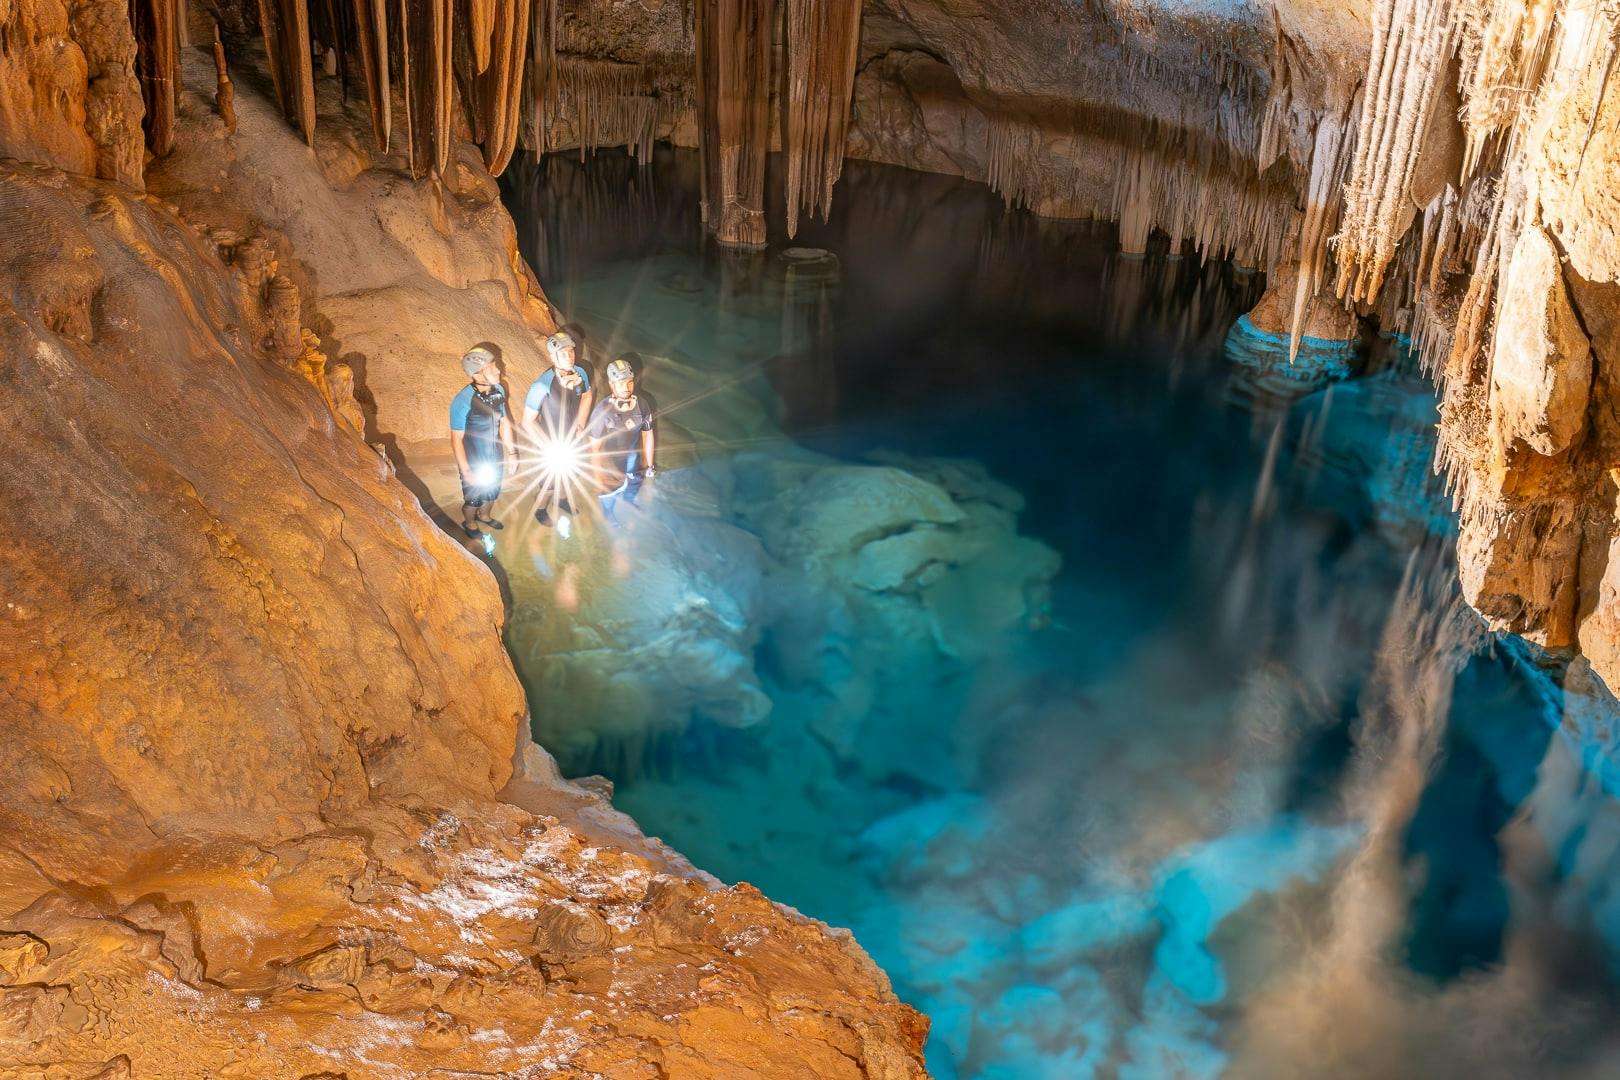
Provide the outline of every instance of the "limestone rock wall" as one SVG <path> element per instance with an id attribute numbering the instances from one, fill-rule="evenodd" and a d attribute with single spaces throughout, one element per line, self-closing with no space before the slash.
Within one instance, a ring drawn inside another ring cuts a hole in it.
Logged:
<path id="1" fill-rule="evenodd" d="M 8 445 L 5 583 L 9 775 L 26 781 L 7 790 L 3 813 L 36 867 L 85 881 L 103 860 L 123 863 L 157 836 L 204 825 L 271 842 L 316 828 L 324 811 L 363 803 L 379 790 L 432 792 L 443 798 L 488 797 L 506 781 L 517 725 L 526 710 L 499 652 L 500 609 L 476 564 L 435 530 L 379 460 L 274 353 L 277 332 L 264 278 L 226 273 L 214 244 L 139 197 L 68 180 L 61 174 L 8 167 L 0 194 L 8 245 L 4 258 Z M 440 623 L 413 613 L 454 611 Z"/>
<path id="2" fill-rule="evenodd" d="M 435 181 L 413 183 L 402 147 L 384 155 L 373 147 L 366 104 L 352 93 L 345 103 L 338 79 L 323 77 L 315 83 L 319 121 L 308 149 L 269 96 L 254 90 L 267 82 L 267 72 L 252 52 L 238 62 L 237 130 L 233 137 L 213 111 L 209 86 L 210 64 L 194 51 L 184 59 L 188 80 L 178 108 L 189 137 L 149 173 L 150 189 L 182 205 L 191 219 L 217 232 L 266 238 L 281 254 L 280 271 L 299 287 L 303 319 L 319 333 L 330 359 L 352 370 L 368 440 L 392 447 L 448 438 L 448 401 L 466 382 L 459 357 L 480 341 L 496 345 L 509 391 L 522 392 L 544 366 L 540 340 L 556 326 L 538 283 L 517 252 L 515 229 L 476 147 L 463 139 L 446 150 L 451 166 Z"/>
<path id="3" fill-rule="evenodd" d="M 353 150 L 349 125 L 309 150 L 277 119 L 272 130 L 261 72 L 243 69 L 237 133 L 228 134 L 201 93 L 182 99 L 175 155 L 151 176 L 162 197 L 42 165 L 0 161 L 0 403 L 7 431 L 0 579 L 0 717 L 0 1076 L 120 1078 L 508 1075 L 919 1077 L 926 1021 L 894 998 L 883 975 L 848 937 L 780 908 L 746 886 L 722 890 L 580 788 L 565 783 L 527 736 L 527 706 L 502 644 L 501 596 L 487 568 L 437 529 L 359 428 L 440 429 L 469 325 L 505 341 L 510 359 L 550 325 L 543 300 L 510 247 L 511 229 L 477 153 L 458 143 L 462 172 L 437 184 Z M 394 343 L 347 365 L 366 326 L 386 326 Z M 374 322 L 355 321 L 332 298 L 371 299 Z M 361 416 L 348 392 L 381 391 Z"/>
<path id="4" fill-rule="evenodd" d="M 134 71 L 136 46 L 124 3 L 106 0 L 71 3 L 66 0 L 8 0 L 0 5 L 0 145 L 6 156 L 140 187 L 143 155 L 141 90 Z"/>

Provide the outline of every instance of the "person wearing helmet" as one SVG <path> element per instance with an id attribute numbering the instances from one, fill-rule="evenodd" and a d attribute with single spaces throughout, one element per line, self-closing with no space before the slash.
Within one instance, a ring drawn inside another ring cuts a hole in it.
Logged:
<path id="1" fill-rule="evenodd" d="M 450 411 L 451 442 L 458 469 L 463 496 L 461 529 L 468 538 L 482 539 L 480 524 L 499 530 L 504 526 L 489 513 L 501 490 L 508 461 L 516 460 L 513 428 L 506 409 L 506 395 L 495 355 L 490 348 L 478 345 L 462 356 L 462 367 L 470 381 L 452 400 Z"/>
<path id="2" fill-rule="evenodd" d="M 582 440 L 583 430 L 591 411 L 593 395 L 588 367 L 577 362 L 577 349 L 573 338 L 565 332 L 558 332 L 547 338 L 545 345 L 551 365 L 528 387 L 520 425 L 529 445 L 536 451 L 539 482 L 534 517 L 543 527 L 554 524 L 548 508 L 561 479 L 549 460 L 559 446 L 571 447 Z M 572 514 L 565 489 L 557 501 L 560 515 Z"/>
<path id="3" fill-rule="evenodd" d="M 610 392 L 592 410 L 586 429 L 590 458 L 602 472 L 607 490 L 601 497 L 605 514 L 612 521 L 615 502 L 619 496 L 634 504 L 644 481 L 654 474 L 655 405 L 645 393 L 637 394 L 637 376 L 628 359 L 620 357 L 607 366 L 606 373 Z"/>

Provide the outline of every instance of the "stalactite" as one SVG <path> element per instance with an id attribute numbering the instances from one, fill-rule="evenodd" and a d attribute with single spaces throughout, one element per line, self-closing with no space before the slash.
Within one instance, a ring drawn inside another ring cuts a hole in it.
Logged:
<path id="1" fill-rule="evenodd" d="M 406 159 L 413 164 L 416 159 L 416 149 L 417 135 L 410 105 L 410 95 L 414 77 L 411 66 L 409 0 L 399 0 L 398 16 L 393 23 L 397 27 L 396 50 L 393 55 L 397 57 L 401 83 L 405 100 L 404 121 L 406 136 Z"/>
<path id="2" fill-rule="evenodd" d="M 757 247 L 765 243 L 764 191 L 765 159 L 769 141 L 769 94 L 774 0 L 697 0 L 695 7 L 699 147 L 702 160 L 702 199 L 705 223 L 722 243 Z"/>
<path id="3" fill-rule="evenodd" d="M 467 31 L 473 64 L 474 74 L 483 74 L 488 68 L 499 46 L 494 39 L 498 29 L 497 23 L 504 16 L 497 10 L 500 0 L 467 0 L 468 23 Z"/>
<path id="4" fill-rule="evenodd" d="M 649 71 L 641 65 L 563 55 L 555 61 L 552 78 L 554 90 L 548 129 L 563 117 L 571 118 L 576 142 L 582 158 L 592 149 L 603 146 L 623 146 L 641 162 L 649 159 L 657 128 L 658 108 Z"/>
<path id="5" fill-rule="evenodd" d="M 492 53 L 488 66 L 476 78 L 478 107 L 485 135 L 484 157 L 492 175 L 499 175 L 509 162 L 516 147 L 522 101 L 522 78 L 526 47 L 526 35 L 530 22 L 529 0 L 501 0 L 495 11 L 496 24 L 491 42 Z"/>
<path id="6" fill-rule="evenodd" d="M 311 46 L 307 0 L 259 0 L 260 21 L 277 96 L 284 115 L 297 124 L 307 144 L 314 146 L 315 104 Z"/>
<path id="7" fill-rule="evenodd" d="M 323 71 L 328 77 L 334 75 L 339 76 L 343 100 L 347 102 L 350 40 L 354 33 L 349 23 L 350 5 L 342 0 L 319 0 L 311 12 L 311 41 L 324 45 L 327 49 L 322 53 Z"/>
<path id="8" fill-rule="evenodd" d="M 353 0 L 353 21 L 358 41 L 364 83 L 377 147 L 385 154 L 389 151 L 392 120 L 388 25 L 386 0 Z"/>
<path id="9" fill-rule="evenodd" d="M 786 0 L 786 60 L 783 143 L 787 161 L 786 202 L 787 235 L 795 237 L 800 209 L 825 217 L 831 206 L 832 190 L 842 170 L 844 144 L 852 99 L 860 32 L 861 10 L 860 0 Z"/>
<path id="10" fill-rule="evenodd" d="M 410 133 L 412 170 L 418 176 L 431 173 L 443 174 L 448 164 L 453 86 L 453 38 L 453 0 L 403 0 L 402 35 L 405 53 L 404 62 L 405 100 Z"/>
<path id="11" fill-rule="evenodd" d="M 1441 93 L 1440 81 L 1447 71 L 1453 43 L 1450 0 L 1378 0 L 1374 8 L 1371 57 L 1355 144 L 1354 164 L 1345 194 L 1337 254 L 1337 295 L 1367 302 L 1377 294 L 1398 243 L 1414 216 L 1411 182 L 1422 134 L 1426 131 L 1430 113 Z"/>
<path id="12" fill-rule="evenodd" d="M 1033 207 L 1039 202 L 1038 172 L 1028 164 L 1036 157 L 1037 148 L 1032 145 L 1039 135 L 1032 126 L 1018 123 L 1001 114 L 992 114 L 988 125 L 987 184 L 1009 207 Z"/>
<path id="13" fill-rule="evenodd" d="M 1467 149 L 1463 169 L 1465 177 L 1480 171 L 1494 171 L 1505 147 L 1505 136 L 1515 126 L 1524 105 L 1538 87 L 1546 68 L 1555 17 L 1562 5 L 1554 0 L 1460 0 L 1455 22 L 1461 71 Z"/>
<path id="14" fill-rule="evenodd" d="M 1009 206 L 1024 206 L 1044 212 L 1116 220 L 1123 251 L 1144 252 L 1153 229 L 1160 229 L 1178 246 L 1185 242 L 1204 259 L 1234 256 L 1244 265 L 1272 269 L 1281 261 L 1283 244 L 1296 217 L 1294 189 L 1286 169 L 1257 175 L 1251 159 L 1236 156 L 1223 141 L 1110 113 L 1070 119 L 1070 129 L 1052 128 L 1004 114 L 992 114 L 988 128 L 987 182 Z M 1109 177 L 1104 206 L 1091 204 L 1098 176 Z"/>
<path id="15" fill-rule="evenodd" d="M 179 46 L 176 0 L 133 0 L 130 7 L 131 26 L 136 43 L 136 64 L 145 110 L 143 121 L 148 147 L 155 156 L 162 157 L 171 151 L 174 139 L 178 82 Z"/>
<path id="16" fill-rule="evenodd" d="M 554 93 L 552 77 L 556 56 L 556 28 L 557 0 L 532 0 L 533 23 L 530 35 L 530 57 L 529 66 L 535 148 L 537 152 L 544 153 L 550 145 L 549 129 L 547 121 L 551 100 Z"/>
<path id="17" fill-rule="evenodd" d="M 1341 205 L 1340 196 L 1353 151 L 1355 132 L 1348 122 L 1353 104 L 1346 100 L 1342 112 L 1330 105 L 1318 121 L 1311 154 L 1309 180 L 1305 195 L 1305 210 L 1298 241 L 1298 270 L 1290 324 L 1289 362 L 1293 362 L 1297 354 L 1307 315 L 1322 287 L 1327 267 L 1329 238 L 1332 234 Z"/>

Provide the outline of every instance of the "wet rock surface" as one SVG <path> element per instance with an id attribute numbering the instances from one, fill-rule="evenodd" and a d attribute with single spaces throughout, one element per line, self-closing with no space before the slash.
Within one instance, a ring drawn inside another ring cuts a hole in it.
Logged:
<path id="1" fill-rule="evenodd" d="M 0 231 L 19 240 L 0 252 L 0 347 L 11 458 L 0 487 L 6 502 L 0 695 L 10 720 L 1 756 L 0 826 L 0 1069 L 48 1077 L 401 1077 L 460 1070 L 511 1075 L 917 1077 L 927 1022 L 895 1000 L 884 977 L 848 937 L 780 908 L 746 886 L 723 890 L 611 811 L 599 795 L 564 783 L 526 734 L 527 705 L 503 648 L 501 594 L 481 563 L 440 531 L 348 421 L 343 376 L 322 353 L 343 331 L 318 339 L 296 317 L 326 269 L 344 266 L 357 250 L 299 213 L 274 176 L 256 175 L 256 201 L 227 186 L 168 184 L 185 217 L 154 199 L 43 168 L 5 164 L 0 175 Z M 218 146 L 213 165 L 254 158 L 256 103 L 244 92 L 234 141 L 205 129 L 214 117 L 182 103 L 180 142 Z M 496 242 L 472 266 L 510 267 L 510 252 Z M 490 205 L 491 232 L 460 235 L 477 252 L 505 215 Z M 525 294 L 501 296 L 518 327 Z M 401 333 L 421 311 L 393 307 Z M 388 385 L 368 363 L 366 388 Z M 442 297 L 470 284 L 435 281 Z"/>

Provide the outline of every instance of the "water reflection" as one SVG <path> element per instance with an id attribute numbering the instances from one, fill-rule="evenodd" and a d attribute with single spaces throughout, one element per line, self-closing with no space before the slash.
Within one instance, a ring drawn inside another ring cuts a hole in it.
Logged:
<path id="1" fill-rule="evenodd" d="M 1229 266 L 1173 257 L 1119 258 L 1108 229 L 1007 214 L 982 187 L 850 163 L 831 222 L 805 226 L 797 247 L 734 256 L 703 244 L 690 158 L 662 150 L 649 170 L 610 156 L 525 166 L 508 185 L 526 255 L 597 353 L 639 350 L 682 458 L 639 521 L 604 545 L 533 542 L 554 590 L 515 591 L 512 648 L 536 709 L 536 732 L 572 773 L 605 772 L 619 782 L 617 803 L 707 869 L 854 931 L 907 997 L 935 1019 L 929 1064 L 939 1077 L 1599 1075 L 1613 1061 L 1611 959 L 1620 932 L 1615 801 L 1604 790 L 1614 702 L 1575 665 L 1490 641 L 1456 595 L 1451 516 L 1429 472 L 1435 399 L 1399 355 L 1359 360 L 1356 380 L 1235 408 L 1223 340 L 1261 283 Z"/>

